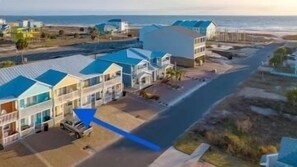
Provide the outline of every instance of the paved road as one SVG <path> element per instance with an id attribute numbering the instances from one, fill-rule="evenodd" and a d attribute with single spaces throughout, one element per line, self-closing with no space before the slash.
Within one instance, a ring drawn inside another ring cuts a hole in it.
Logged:
<path id="1" fill-rule="evenodd" d="M 247 66 L 241 69 L 232 69 L 228 72 L 220 76 L 205 86 L 196 91 L 192 94 L 173 107 L 162 113 L 153 120 L 145 124 L 134 131 L 134 133 L 158 144 L 163 148 L 162 152 L 155 153 L 148 150 L 125 139 L 123 139 L 109 146 L 89 159 L 77 166 L 86 167 L 144 167 L 150 164 L 164 151 L 173 144 L 174 140 L 196 121 L 201 118 L 206 111 L 217 101 L 230 94 L 239 83 L 247 78 L 261 63 L 261 61 L 266 59 L 276 47 L 280 46 L 280 44 L 271 44 L 260 50 L 253 56 L 240 63 Z"/>
<path id="2" fill-rule="evenodd" d="M 135 39 L 130 40 L 114 41 L 109 42 L 89 43 L 77 44 L 69 46 L 58 48 L 46 50 L 43 50 L 29 51 L 24 54 L 24 57 L 29 61 L 35 61 L 54 58 L 63 57 L 69 56 L 77 54 L 81 54 L 86 55 L 95 54 L 120 50 L 121 49 L 139 45 L 136 39 Z M 19 63 L 21 62 L 21 58 L 19 53 L 13 53 L 15 54 L 1 56 L 1 53 L 0 56 L 0 61 L 6 60 L 10 60 Z"/>

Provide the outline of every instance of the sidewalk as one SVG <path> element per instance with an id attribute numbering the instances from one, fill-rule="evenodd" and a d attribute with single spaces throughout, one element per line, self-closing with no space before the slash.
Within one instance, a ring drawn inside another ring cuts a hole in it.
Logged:
<path id="1" fill-rule="evenodd" d="M 203 143 L 190 155 L 186 154 L 179 151 L 174 148 L 173 146 L 168 149 L 152 163 L 149 167 L 203 167 L 201 166 L 208 167 L 213 167 L 213 165 L 201 162 L 198 162 L 203 155 L 209 148 L 210 146 L 207 144 Z"/>

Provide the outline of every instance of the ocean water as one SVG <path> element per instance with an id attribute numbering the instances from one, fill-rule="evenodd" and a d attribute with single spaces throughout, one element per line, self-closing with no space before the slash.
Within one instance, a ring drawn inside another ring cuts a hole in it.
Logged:
<path id="1" fill-rule="evenodd" d="M 119 18 L 123 19 L 129 22 L 133 26 L 138 26 L 140 27 L 145 25 L 156 24 L 169 25 L 178 20 L 213 20 L 221 29 L 238 30 L 264 31 L 268 31 L 283 32 L 283 31 L 290 32 L 297 32 L 297 16 L 154 16 L 142 16 L 138 15 L 116 16 L 81 16 L 0 16 L 9 22 L 11 22 L 28 18 L 40 21 L 42 21 L 46 24 L 57 25 L 73 25 L 92 26 L 97 24 L 102 23 L 110 19 Z"/>

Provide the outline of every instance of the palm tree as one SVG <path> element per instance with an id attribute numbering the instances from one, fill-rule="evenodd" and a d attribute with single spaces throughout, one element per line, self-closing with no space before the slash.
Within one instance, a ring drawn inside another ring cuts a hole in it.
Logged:
<path id="1" fill-rule="evenodd" d="M 28 47 L 28 43 L 26 39 L 19 39 L 16 43 L 16 47 L 18 51 L 21 51 L 21 56 L 20 54 L 22 63 L 23 65 L 24 62 L 23 52 L 22 51 Z"/>
<path id="2" fill-rule="evenodd" d="M 92 40 L 95 40 L 99 34 L 97 29 L 94 27 L 93 28 L 89 28 L 89 33 L 91 37 Z"/>

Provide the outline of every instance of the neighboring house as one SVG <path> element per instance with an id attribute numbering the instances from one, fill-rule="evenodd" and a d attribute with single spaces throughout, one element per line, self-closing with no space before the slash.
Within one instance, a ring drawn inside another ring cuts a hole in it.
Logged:
<path id="1" fill-rule="evenodd" d="M 5 35 L 9 33 L 10 31 L 10 26 L 7 24 L 3 24 L 1 25 L 0 26 L 0 33 L 3 33 Z"/>
<path id="2" fill-rule="evenodd" d="M 105 23 L 99 24 L 95 26 L 101 34 L 110 33 L 128 33 L 128 28 L 129 30 L 128 23 L 120 19 L 112 19 Z"/>
<path id="3" fill-rule="evenodd" d="M 212 39 L 216 36 L 217 26 L 213 21 L 198 21 L 184 20 L 180 20 L 173 23 L 173 26 L 181 26 L 190 29 L 199 33 L 202 35 L 206 36 L 207 39 Z"/>
<path id="4" fill-rule="evenodd" d="M 1 110 L 0 119 L 0 127 L 1 144 L 5 146 L 11 143 L 16 140 L 20 137 L 24 137 L 34 133 L 42 128 L 42 126 L 46 123 L 53 125 L 52 112 L 52 106 L 50 86 L 32 79 L 30 79 L 20 75 L 9 82 L 5 84 L 0 87 Z"/>
<path id="5" fill-rule="evenodd" d="M 129 22 L 124 21 L 121 19 L 110 19 L 112 20 L 108 20 L 107 24 L 114 25 L 119 31 L 124 33 L 128 33 L 128 28 L 129 30 L 128 23 Z"/>
<path id="6" fill-rule="evenodd" d="M 101 34 L 106 34 L 110 33 L 108 34 L 113 34 L 113 33 L 118 31 L 118 29 L 113 25 L 111 25 L 104 23 L 100 24 L 95 26 Z"/>
<path id="7" fill-rule="evenodd" d="M 188 67 L 194 67 L 201 64 L 205 61 L 206 51 L 205 36 L 193 31 L 183 27 L 179 26 L 168 26 L 153 31 L 148 33 L 144 37 L 143 44 L 143 48 L 149 50 L 157 50 L 163 52 L 172 54 L 172 62 L 176 62 L 178 65 Z"/>
<path id="8" fill-rule="evenodd" d="M 111 62 L 113 62 L 123 67 L 123 82 L 127 87 L 131 87 L 137 89 L 142 89 L 150 85 L 159 78 L 163 78 L 166 74 L 166 70 L 173 67 L 173 66 L 170 62 L 171 55 L 166 53 L 150 51 L 141 49 L 131 48 L 112 53 L 99 57 L 96 59 Z"/>
<path id="9" fill-rule="evenodd" d="M 154 24 L 153 25 L 145 26 L 140 29 L 139 34 L 139 41 L 143 41 L 145 34 L 146 34 L 155 30 L 162 28 L 164 26 Z"/>
<path id="10" fill-rule="evenodd" d="M 43 26 L 43 22 L 39 21 L 29 20 L 21 20 L 19 23 L 19 27 L 24 28 L 41 28 Z"/>
<path id="11" fill-rule="evenodd" d="M 263 155 L 260 162 L 260 165 L 266 167 L 296 167 L 297 165 L 297 139 L 290 138 L 286 137 L 283 137 L 281 141 L 280 148 L 279 152 L 275 154 L 271 154 Z"/>
<path id="12" fill-rule="evenodd" d="M 39 130 L 46 123 L 50 126 L 57 124 L 65 117 L 74 115 L 72 109 L 78 107 L 83 107 L 94 108 L 118 98 L 121 97 L 123 88 L 122 79 L 122 67 L 113 63 L 97 60 L 80 55 L 76 55 L 62 58 L 43 61 L 6 68 L 0 69 L 0 121 L 0 141 L 2 145 L 7 145 L 17 140 L 21 137 L 31 134 Z"/>
<path id="13" fill-rule="evenodd" d="M 2 18 L 0 18 L 0 25 L 6 24 L 6 20 Z"/>
<path id="14" fill-rule="evenodd" d="M 51 86 L 54 114 L 53 114 L 55 122 L 59 123 L 65 117 L 69 116 L 73 117 L 73 113 L 72 110 L 80 106 L 80 79 L 76 77 L 69 74 L 63 72 L 50 69 L 51 70 L 49 70 L 38 77 L 36 79 L 41 82 L 45 83 Z"/>

